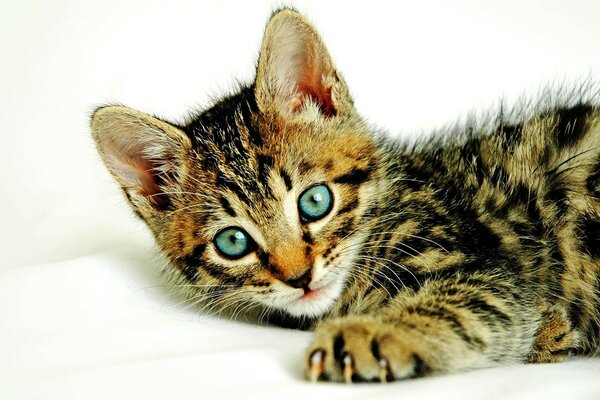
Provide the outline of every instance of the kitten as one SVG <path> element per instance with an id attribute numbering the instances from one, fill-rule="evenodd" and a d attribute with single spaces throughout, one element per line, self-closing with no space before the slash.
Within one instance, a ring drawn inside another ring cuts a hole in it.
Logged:
<path id="1" fill-rule="evenodd" d="M 571 354 L 598 355 L 600 346 L 600 111 L 596 105 L 581 103 L 547 108 L 528 120 L 510 123 L 501 120 L 492 128 L 465 128 L 464 134 L 418 146 L 404 146 L 375 135 L 355 109 L 347 87 L 315 29 L 297 12 L 285 8 L 272 16 L 266 28 L 254 84 L 221 101 L 183 125 L 175 125 L 119 105 L 99 108 L 92 117 L 93 136 L 105 164 L 123 190 L 137 215 L 148 225 L 179 278 L 195 290 L 194 296 L 223 304 L 234 302 L 261 308 L 273 316 L 285 316 L 283 322 L 315 327 L 315 339 L 306 356 L 306 376 L 313 380 L 384 382 L 518 362 L 555 362 Z"/>

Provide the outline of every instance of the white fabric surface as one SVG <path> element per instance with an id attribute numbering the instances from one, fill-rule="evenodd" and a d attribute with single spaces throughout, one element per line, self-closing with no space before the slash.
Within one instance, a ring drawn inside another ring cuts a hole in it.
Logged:
<path id="1" fill-rule="evenodd" d="M 96 104 L 114 101 L 176 120 L 237 78 L 250 79 L 264 24 L 273 6 L 272 2 L 95 1 L 55 0 L 0 3 L 0 212 L 3 220 L 0 241 L 0 399 L 206 399 L 225 398 L 296 399 L 342 398 L 393 399 L 600 399 L 600 360 L 575 360 L 559 365 L 513 366 L 387 385 L 310 385 L 302 379 L 300 365 L 311 333 L 264 327 L 202 315 L 166 288 L 148 231 L 133 215 L 98 159 L 89 137 L 88 116 Z M 600 74 L 600 2 L 589 1 L 553 2 L 542 1 L 466 2 L 329 2 L 314 1 L 293 3 L 315 21 L 349 83 L 361 112 L 383 126 L 406 132 L 432 127 L 474 108 L 490 104 L 502 95 L 508 99 L 547 80 Z"/>

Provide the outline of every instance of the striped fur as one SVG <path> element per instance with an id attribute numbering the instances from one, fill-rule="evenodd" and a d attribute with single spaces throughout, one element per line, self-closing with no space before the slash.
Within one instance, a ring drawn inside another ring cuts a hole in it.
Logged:
<path id="1" fill-rule="evenodd" d="M 355 110 L 346 86 L 315 30 L 296 12 L 284 9 L 273 16 L 267 27 L 254 83 L 178 126 L 124 107 L 112 106 L 96 110 L 91 126 L 100 154 L 135 210 L 153 232 L 158 244 L 178 274 L 178 281 L 191 288 L 192 299 L 206 301 L 210 307 L 229 307 L 234 313 L 256 308 L 269 318 L 291 326 L 315 328 L 316 335 L 307 357 L 307 377 L 320 380 L 385 381 L 453 372 L 515 362 L 556 362 L 572 354 L 596 356 L 600 351 L 600 109 L 592 102 L 573 97 L 559 104 L 540 106 L 526 118 L 501 116 L 487 124 L 459 127 L 454 134 L 414 146 L 402 145 L 374 135 Z M 305 224 L 298 218 L 297 197 L 315 182 L 327 184 L 335 197 L 332 211 L 320 221 Z M 238 260 L 226 260 L 216 250 L 212 240 L 221 229 L 233 226 L 243 228 L 256 243 L 251 253 Z"/>

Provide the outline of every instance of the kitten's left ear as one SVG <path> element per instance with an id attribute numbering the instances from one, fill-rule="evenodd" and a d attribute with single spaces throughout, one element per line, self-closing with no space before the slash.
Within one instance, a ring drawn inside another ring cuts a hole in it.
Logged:
<path id="1" fill-rule="evenodd" d="M 298 13 L 287 8 L 273 15 L 266 28 L 260 54 L 256 79 L 256 96 L 259 107 L 263 113 L 276 113 L 284 117 L 292 117 L 307 111 L 312 106 L 316 105 L 321 116 L 327 118 L 353 111 L 354 107 L 346 85 L 341 76 L 336 70 L 333 62 L 323 42 L 314 28 Z"/>

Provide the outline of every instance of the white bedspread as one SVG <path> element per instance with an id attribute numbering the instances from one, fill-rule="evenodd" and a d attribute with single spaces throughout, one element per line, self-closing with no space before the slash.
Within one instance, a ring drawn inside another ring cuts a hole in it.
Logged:
<path id="1" fill-rule="evenodd" d="M 0 4 L 0 140 L 0 253 L 0 399 L 343 399 L 600 399 L 600 360 L 575 360 L 559 365 L 517 365 L 443 377 L 378 385 L 309 384 L 302 379 L 302 361 L 311 333 L 266 327 L 204 315 L 165 286 L 149 233 L 134 217 L 99 161 L 89 137 L 88 116 L 96 104 L 115 101 L 176 120 L 236 78 L 250 78 L 262 31 L 273 2 L 93 1 L 64 0 L 48 2 L 33 0 Z M 600 74 L 600 11 L 598 2 L 507 1 L 490 6 L 459 1 L 431 1 L 382 4 L 314 1 L 291 2 L 315 20 L 354 93 L 360 110 L 382 125 L 409 131 L 431 126 L 504 95 L 508 98 L 547 79 Z"/>
<path id="2" fill-rule="evenodd" d="M 58 262 L 3 270 L 0 276 L 0 352 L 1 356 L 0 399 L 240 399 L 319 399 L 323 398 L 374 399 L 521 399 L 600 399 L 600 360 L 579 360 L 557 365 L 532 365 L 497 368 L 450 376 L 382 385 L 309 384 L 303 380 L 301 368 L 304 351 L 311 337 L 307 332 L 263 327 L 198 315 L 195 311 L 187 309 L 160 284 L 160 277 L 152 272 L 157 266 L 143 253 L 146 248 L 134 245 L 131 250 L 101 252 Z"/>

